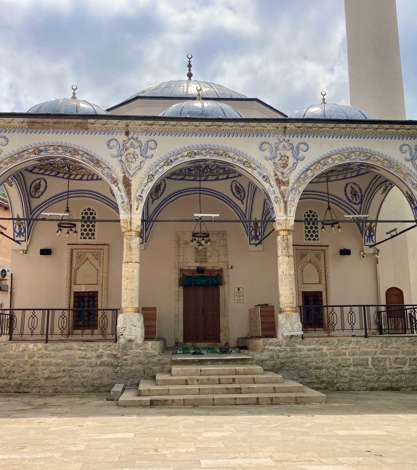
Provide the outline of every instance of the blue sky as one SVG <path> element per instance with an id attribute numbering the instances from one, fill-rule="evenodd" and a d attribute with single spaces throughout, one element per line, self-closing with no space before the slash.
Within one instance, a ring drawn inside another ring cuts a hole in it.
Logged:
<path id="1" fill-rule="evenodd" d="M 193 52 L 194 78 L 218 82 L 249 96 L 255 96 L 288 113 L 318 101 L 321 89 L 327 89 L 329 102 L 349 103 L 343 0 L 59 0 L 0 0 L 0 111 L 24 111 L 38 102 L 70 95 L 71 84 L 78 83 L 80 96 L 104 107 L 108 107 L 157 82 L 171 79 L 186 78 L 186 52 Z M 417 120 L 417 31 L 415 27 L 417 12 L 417 0 L 397 0 L 400 36 L 408 118 Z"/>

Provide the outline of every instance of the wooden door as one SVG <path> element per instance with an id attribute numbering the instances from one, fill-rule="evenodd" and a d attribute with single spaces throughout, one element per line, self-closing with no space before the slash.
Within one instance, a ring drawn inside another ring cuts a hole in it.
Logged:
<path id="1" fill-rule="evenodd" d="M 303 328 L 307 329 L 311 328 L 312 329 L 323 328 L 324 324 L 324 318 L 322 304 L 323 306 L 323 293 L 320 291 L 302 291 L 303 315 Z"/>
<path id="2" fill-rule="evenodd" d="M 183 338 L 184 342 L 193 343 L 220 342 L 220 298 L 218 286 L 193 286 L 183 288 Z"/>
<path id="3" fill-rule="evenodd" d="M 386 290 L 387 317 L 387 333 L 398 334 L 406 333 L 406 324 L 405 311 L 403 306 L 404 304 L 404 298 L 403 291 L 396 287 L 392 287 Z"/>

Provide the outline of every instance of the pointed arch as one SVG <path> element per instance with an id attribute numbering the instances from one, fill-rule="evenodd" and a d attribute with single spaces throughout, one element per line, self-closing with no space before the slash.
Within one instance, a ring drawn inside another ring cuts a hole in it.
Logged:
<path id="1" fill-rule="evenodd" d="M 109 185 L 113 192 L 118 205 L 120 217 L 125 219 L 130 217 L 130 203 L 120 172 L 110 166 L 104 158 L 82 147 L 63 142 L 38 142 L 10 152 L 4 156 L 0 162 L 0 179 L 6 178 L 16 170 L 47 158 L 65 158 L 79 163 L 98 175 Z"/>
<path id="2" fill-rule="evenodd" d="M 389 156 L 371 149 L 356 147 L 354 148 L 345 148 L 334 150 L 324 155 L 302 171 L 292 182 L 289 189 L 287 210 L 290 217 L 294 217 L 298 203 L 303 192 L 310 183 L 319 175 L 334 167 L 348 163 L 364 163 L 384 174 L 400 188 L 405 195 L 408 192 L 413 193 L 417 193 L 417 174 L 406 165 Z"/>
<path id="3" fill-rule="evenodd" d="M 258 187 L 262 188 L 271 201 L 275 217 L 283 214 L 284 206 L 281 196 L 275 183 L 272 171 L 263 165 L 256 159 L 239 150 L 230 147 L 219 145 L 213 145 L 199 144 L 180 148 L 170 152 L 156 161 L 149 167 L 137 186 L 135 197 L 136 204 L 135 217 L 137 223 L 139 223 L 145 202 L 154 184 L 168 173 L 177 167 L 186 163 L 198 160 L 211 160 L 224 162 L 236 167 L 252 180 Z"/>

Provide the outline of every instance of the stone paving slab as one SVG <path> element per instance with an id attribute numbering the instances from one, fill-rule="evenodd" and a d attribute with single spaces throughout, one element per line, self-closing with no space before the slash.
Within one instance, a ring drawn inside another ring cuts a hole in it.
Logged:
<path id="1" fill-rule="evenodd" d="M 416 470 L 417 414 L 417 393 L 404 392 L 327 393 L 327 403 L 319 405 L 287 405 L 263 407 L 175 408 L 119 408 L 100 395 L 64 396 L 0 395 L 0 469 L 15 470 L 119 470 L 158 469 L 165 470 L 220 469 L 338 470 Z"/>

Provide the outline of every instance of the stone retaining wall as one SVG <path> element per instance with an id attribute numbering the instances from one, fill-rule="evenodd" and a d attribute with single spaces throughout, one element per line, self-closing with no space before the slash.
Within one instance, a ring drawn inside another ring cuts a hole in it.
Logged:
<path id="1" fill-rule="evenodd" d="M 333 338 L 329 337 L 313 338 L 289 338 L 285 340 L 271 339 L 249 340 L 248 345 L 255 357 L 256 361 L 266 369 L 278 372 L 287 378 L 293 379 L 318 390 L 417 390 L 417 336 L 380 336 L 367 338 Z"/>
<path id="2" fill-rule="evenodd" d="M 291 338 L 284 340 L 273 339 L 249 340 L 248 344 L 256 362 L 266 369 L 278 372 L 287 377 L 319 390 L 417 390 L 417 336 L 407 337 L 347 338 Z M 0 392 L 64 393 L 93 392 L 108 392 L 113 384 L 119 382 L 133 385 L 143 378 L 151 378 L 158 372 L 168 372 L 170 365 L 170 353 L 163 353 L 161 341 L 147 341 L 141 346 L 125 344 L 60 342 L 52 343 L 0 342 Z"/>
<path id="3" fill-rule="evenodd" d="M 41 343 L 17 342 L 0 342 L 0 392 L 63 393 L 92 392 L 108 392 L 114 383 L 124 383 L 133 385 L 143 378 L 152 378 L 157 372 L 168 371 L 170 364 L 170 354 L 162 353 L 160 342 L 144 342 L 142 347 L 102 342 L 52 342 L 47 344 Z"/>

